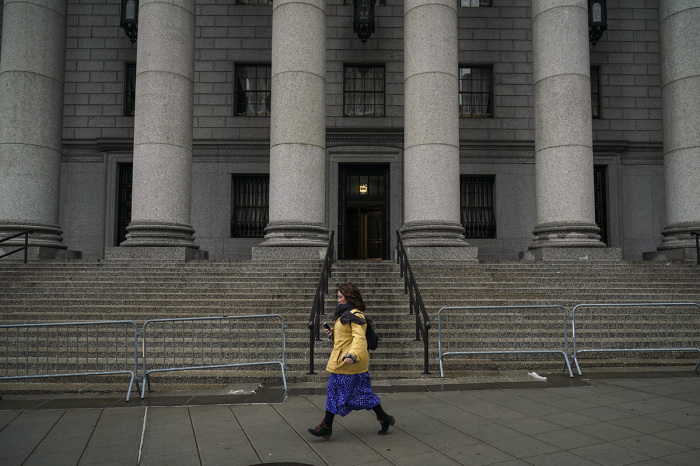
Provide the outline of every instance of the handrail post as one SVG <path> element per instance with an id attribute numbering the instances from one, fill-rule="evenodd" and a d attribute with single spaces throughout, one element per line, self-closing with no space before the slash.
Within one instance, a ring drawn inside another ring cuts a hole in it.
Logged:
<path id="1" fill-rule="evenodd" d="M 700 232 L 692 232 L 691 235 L 692 233 L 695 237 L 696 249 L 696 261 L 697 265 L 700 265 Z"/>
<path id="2" fill-rule="evenodd" d="M 24 256 L 24 263 L 26 264 L 28 261 L 28 239 L 29 231 L 25 231 L 24 237 L 25 235 Z M 697 235 L 696 237 L 696 242 L 697 240 Z M 699 258 L 699 262 L 700 264 L 700 260 Z"/>

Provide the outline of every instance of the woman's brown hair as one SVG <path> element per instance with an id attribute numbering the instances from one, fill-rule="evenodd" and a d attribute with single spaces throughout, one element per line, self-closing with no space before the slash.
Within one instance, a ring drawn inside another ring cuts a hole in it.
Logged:
<path id="1" fill-rule="evenodd" d="M 342 293 L 348 303 L 350 303 L 362 312 L 365 313 L 366 307 L 358 286 L 354 283 L 350 282 L 338 286 L 338 291 Z"/>

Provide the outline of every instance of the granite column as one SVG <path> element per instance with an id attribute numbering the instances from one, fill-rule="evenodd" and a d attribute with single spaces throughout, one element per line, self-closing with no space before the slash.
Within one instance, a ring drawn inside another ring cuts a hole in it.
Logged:
<path id="1" fill-rule="evenodd" d="M 62 134 L 66 28 L 66 0 L 5 0 L 3 10 L 2 47 L 0 68 L 0 237 L 29 229 L 34 231 L 29 240 L 31 258 L 53 258 L 64 253 L 67 247 L 62 243 L 62 231 L 59 225 L 59 192 Z M 24 244 L 24 238 L 18 238 L 9 244 Z"/>
<path id="2" fill-rule="evenodd" d="M 253 259 L 322 258 L 328 241 L 328 230 L 325 219 L 326 179 L 325 120 L 326 0 L 274 0 L 273 5 L 271 104 L 269 223 L 261 246 L 253 249 Z"/>
<path id="3" fill-rule="evenodd" d="M 645 258 L 669 260 L 695 259 L 695 240 L 690 231 L 700 232 L 700 4 L 696 2 L 669 0 L 660 0 L 659 12 L 661 55 L 661 73 L 666 199 L 666 225 L 662 232 L 663 240 L 656 253 L 644 254 Z"/>
<path id="4" fill-rule="evenodd" d="M 587 0 L 533 0 L 532 15 L 534 67 L 535 137 L 537 223 L 533 233 L 536 238 L 529 248 L 535 259 L 565 259 L 588 258 L 593 249 L 606 247 L 600 240 L 599 229 L 595 222 L 591 107 L 590 100 L 590 67 Z"/>
<path id="5" fill-rule="evenodd" d="M 132 219 L 127 229 L 127 236 L 116 254 L 153 258 L 185 259 L 198 257 L 198 245 L 193 241 L 194 230 L 191 226 L 191 196 L 194 78 L 195 24 L 195 4 L 189 0 L 141 0 L 139 10 L 139 30 L 137 58 L 134 136 Z"/>
<path id="6" fill-rule="evenodd" d="M 449 0 L 406 0 L 404 4 L 404 123 L 405 127 L 404 146 L 404 223 L 401 230 L 405 245 L 411 258 L 476 259 L 476 248 L 468 248 L 460 218 L 460 180 L 459 151 L 457 1 Z"/>

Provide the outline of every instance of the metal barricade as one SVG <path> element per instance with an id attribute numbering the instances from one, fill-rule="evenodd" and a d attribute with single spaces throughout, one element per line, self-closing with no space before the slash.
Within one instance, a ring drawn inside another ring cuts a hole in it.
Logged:
<path id="1" fill-rule="evenodd" d="M 136 323 L 132 321 L 97 321 L 92 322 L 54 323 L 0 325 L 0 341 L 4 341 L 4 347 L 0 349 L 0 380 L 49 378 L 56 377 L 129 374 L 131 376 L 125 401 L 129 401 L 133 384 L 138 382 L 138 331 Z"/>
<path id="2" fill-rule="evenodd" d="M 665 351 L 684 352 L 700 352 L 700 306 L 695 303 L 631 303 L 629 304 L 580 304 L 574 307 L 572 314 L 573 352 L 573 359 L 579 375 L 582 374 L 578 360 L 580 354 L 595 352 L 661 352 Z M 700 359 L 694 369 L 696 373 L 700 367 Z"/>
<path id="3" fill-rule="evenodd" d="M 283 316 L 276 314 L 263 315 L 170 319 L 157 319 L 146 321 L 142 329 L 143 383 L 141 398 L 145 397 L 146 385 L 150 393 L 150 373 L 238 367 L 260 365 L 280 365 L 284 389 L 287 389 L 285 370 L 285 326 Z"/>
<path id="4" fill-rule="evenodd" d="M 528 353 L 557 354 L 563 357 L 570 376 L 574 376 L 568 359 L 567 312 L 562 306 L 544 305 L 542 306 L 496 306 L 450 307 L 443 308 L 438 311 L 438 343 L 440 374 L 444 378 L 443 361 L 445 356 L 460 355 L 511 354 Z"/>

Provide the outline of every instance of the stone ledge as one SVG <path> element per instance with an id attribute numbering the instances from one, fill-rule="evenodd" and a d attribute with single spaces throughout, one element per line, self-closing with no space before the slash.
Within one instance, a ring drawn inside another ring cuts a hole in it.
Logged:
<path id="1" fill-rule="evenodd" d="M 622 261 L 622 257 L 621 248 L 593 248 L 571 247 L 543 247 L 519 253 L 519 260 L 527 262 L 530 261 Z"/>
<path id="2" fill-rule="evenodd" d="M 310 246 L 268 246 L 264 247 L 252 247 L 252 261 L 261 260 L 318 260 L 323 261 L 328 247 Z"/>
<path id="3" fill-rule="evenodd" d="M 183 247 L 111 247 L 105 249 L 105 260 L 145 260 L 204 260 L 208 259 L 208 252 L 193 248 Z"/>
<path id="4" fill-rule="evenodd" d="M 417 247 L 406 247 L 406 251 L 410 260 L 444 260 L 467 261 L 477 262 L 478 251 L 478 247 L 455 247 L 443 246 L 421 247 Z"/>
<path id="5" fill-rule="evenodd" d="M 656 251 L 642 253 L 642 257 L 644 261 L 659 261 L 668 262 L 697 261 L 697 252 L 695 248 L 679 248 L 677 249 L 671 249 Z"/>

